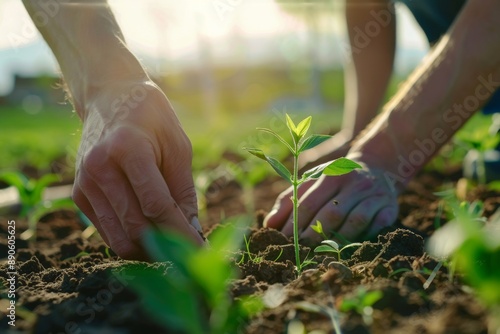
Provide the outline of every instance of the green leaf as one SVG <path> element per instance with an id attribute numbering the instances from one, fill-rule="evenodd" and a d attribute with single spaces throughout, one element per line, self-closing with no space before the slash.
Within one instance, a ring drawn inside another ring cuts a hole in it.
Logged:
<path id="1" fill-rule="evenodd" d="M 337 176 L 346 174 L 354 170 L 355 169 L 362 168 L 362 166 L 355 162 L 346 158 L 340 158 L 333 161 L 323 170 L 323 174 L 330 176 Z"/>
<path id="2" fill-rule="evenodd" d="M 342 247 L 341 250 L 342 251 L 348 248 L 357 247 L 363 246 L 362 245 L 362 243 L 352 243 L 348 244 Z"/>
<path id="3" fill-rule="evenodd" d="M 255 156 L 263 160 L 267 161 L 267 158 L 263 151 L 259 149 L 255 148 L 244 148 L 246 151 Z"/>
<path id="4" fill-rule="evenodd" d="M 39 179 L 35 181 L 34 180 L 34 185 L 32 191 L 31 197 L 32 197 L 33 204 L 37 204 L 35 203 L 42 200 L 42 198 L 44 189 L 50 185 L 51 184 L 59 181 L 60 179 L 58 175 L 54 174 L 46 174 Z"/>
<path id="5" fill-rule="evenodd" d="M 287 126 L 290 131 L 296 134 L 297 133 L 297 129 L 293 121 L 288 114 L 285 114 Z"/>
<path id="6" fill-rule="evenodd" d="M 339 250 L 340 247 L 339 247 L 338 243 L 332 240 L 324 240 L 320 243 L 327 245 L 332 248 L 337 249 L 335 250 Z"/>
<path id="7" fill-rule="evenodd" d="M 338 253 L 338 251 L 331 247 L 327 245 L 318 245 L 314 250 L 314 252 L 318 253 L 321 252 L 331 252 Z"/>
<path id="8" fill-rule="evenodd" d="M 299 153 L 317 146 L 323 142 L 331 138 L 331 136 L 327 135 L 321 135 L 313 134 L 304 140 L 301 144 L 299 149 Z"/>
<path id="9" fill-rule="evenodd" d="M 324 169 L 328 167 L 330 163 L 331 162 L 326 162 L 328 163 L 324 163 L 312 168 L 306 171 L 302 174 L 302 182 L 304 182 L 312 179 L 316 179 L 320 177 L 323 173 Z"/>
<path id="10" fill-rule="evenodd" d="M 312 225 L 311 227 L 315 232 L 319 234 L 323 234 L 323 230 L 321 222 L 318 220 L 316 220 L 316 225 Z"/>
<path id="11" fill-rule="evenodd" d="M 306 118 L 299 123 L 296 128 L 296 134 L 299 140 L 300 139 L 304 137 L 304 136 L 307 132 L 310 126 L 312 120 L 312 116 L 310 116 Z"/>
<path id="12" fill-rule="evenodd" d="M 189 276 L 189 272 L 187 263 L 187 259 L 192 257 L 196 251 L 196 246 L 189 240 L 183 236 L 169 232 L 170 233 L 163 233 L 159 231 L 148 229 L 144 234 L 143 238 L 145 247 L 148 253 L 155 261 L 164 262 L 171 262 L 180 270 L 181 274 L 185 277 Z"/>
<path id="13" fill-rule="evenodd" d="M 201 334 L 206 333 L 202 325 L 207 323 L 207 319 L 202 319 L 201 308 L 197 299 L 197 295 L 187 286 L 180 284 L 167 273 L 166 276 L 156 270 L 148 268 L 138 268 L 136 269 L 126 269 L 127 274 L 135 279 L 129 282 L 133 290 L 137 291 L 139 296 L 143 299 L 145 307 L 150 311 L 152 316 L 163 325 L 172 330 L 179 330 L 186 333 Z"/>
<path id="14" fill-rule="evenodd" d="M 267 157 L 268 162 L 279 175 L 289 182 L 292 183 L 292 177 L 290 172 L 282 163 L 275 159 L 271 157 Z"/>
<path id="15" fill-rule="evenodd" d="M 287 147 L 292 154 L 295 154 L 295 150 L 289 145 L 287 141 L 278 134 L 275 132 L 269 129 L 265 128 L 257 128 L 257 130 L 261 131 L 266 132 L 274 136 Z"/>
<path id="16" fill-rule="evenodd" d="M 298 130 L 297 128 L 288 114 L 286 114 L 287 127 L 289 128 L 291 135 L 296 148 L 297 143 L 299 142 L 300 138 L 298 135 Z"/>

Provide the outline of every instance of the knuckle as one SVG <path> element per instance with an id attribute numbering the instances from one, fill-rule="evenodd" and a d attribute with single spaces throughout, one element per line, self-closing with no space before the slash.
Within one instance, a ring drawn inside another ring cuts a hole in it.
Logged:
<path id="1" fill-rule="evenodd" d="M 136 256 L 136 246 L 129 241 L 125 239 L 120 239 L 122 240 L 112 240 L 110 246 L 111 249 L 120 257 L 124 259 L 134 259 Z"/>
<path id="2" fill-rule="evenodd" d="M 363 231 L 368 226 L 370 221 L 366 215 L 362 214 L 352 214 L 346 219 L 346 224 L 350 226 L 353 230 L 359 231 Z"/>
<path id="3" fill-rule="evenodd" d="M 145 226 L 142 224 L 135 221 L 125 221 L 123 225 L 124 230 L 128 237 L 132 242 L 141 242 L 145 230 Z"/>
<path id="4" fill-rule="evenodd" d="M 105 165 L 106 157 L 105 153 L 102 149 L 98 147 L 94 147 L 88 154 L 83 157 L 82 165 L 81 166 L 85 172 L 92 176 L 96 176 L 97 177 L 101 175 L 106 169 Z"/>
<path id="5" fill-rule="evenodd" d="M 142 212 L 145 217 L 152 220 L 156 220 L 162 217 L 166 212 L 167 207 L 168 203 L 158 200 L 159 196 L 153 196 L 146 193 L 142 200 L 141 205 Z"/>

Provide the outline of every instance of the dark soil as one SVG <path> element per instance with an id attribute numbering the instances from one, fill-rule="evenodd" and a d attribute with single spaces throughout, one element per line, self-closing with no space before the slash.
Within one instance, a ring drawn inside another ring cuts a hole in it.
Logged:
<path id="1" fill-rule="evenodd" d="M 345 253 L 340 263 L 335 257 L 316 256 L 312 259 L 317 263 L 309 266 L 297 279 L 294 270 L 294 253 L 290 240 L 278 231 L 255 227 L 249 237 L 251 253 L 258 257 L 259 261 L 245 261 L 239 265 L 242 278 L 232 282 L 232 296 L 237 297 L 252 294 L 265 294 L 270 289 L 280 288 L 281 298 L 273 306 L 252 319 L 241 332 L 265 334 L 285 333 L 287 325 L 293 319 L 300 319 L 309 331 L 319 329 L 333 334 L 332 324 L 327 316 L 306 310 L 297 303 L 306 301 L 318 305 L 338 309 L 343 300 L 353 298 L 361 287 L 367 291 L 382 291 L 382 297 L 373 306 L 370 316 L 363 316 L 354 311 L 343 312 L 340 317 L 343 333 L 487 333 L 487 312 L 456 274 L 450 281 L 445 265 L 441 268 L 428 288 L 422 287 L 438 262 L 424 252 L 424 240 L 432 233 L 436 221 L 443 224 L 447 218 L 439 211 L 439 199 L 433 194 L 443 182 L 443 175 L 426 172 L 410 184 L 408 189 L 400 198 L 400 213 L 398 222 L 371 241 L 365 241 L 362 246 L 349 254 Z M 82 227 L 71 212 L 61 212 L 46 217 L 38 226 L 37 241 L 30 245 L 25 241 L 17 239 L 17 316 L 16 327 L 10 327 L 6 316 L 1 314 L 0 333 L 173 333 L 162 328 L 153 321 L 141 305 L 140 298 L 127 287 L 132 279 L 122 270 L 129 265 L 166 271 L 167 264 L 123 261 L 107 251 L 104 243 L 96 236 L 86 239 L 82 238 Z M 208 210 L 203 222 L 207 230 L 220 219 L 222 212 L 226 217 L 244 213 L 243 194 L 240 186 L 233 182 L 227 182 L 208 198 Z M 287 186 L 272 178 L 254 189 L 255 207 L 265 211 L 270 210 L 276 195 Z M 479 189 L 467 195 L 471 198 L 485 201 L 486 215 L 490 215 L 500 207 L 500 194 Z M 7 254 L 7 221 L 15 218 L 17 236 L 26 228 L 26 221 L 13 217 L 0 217 L 0 258 Z M 8 267 L 4 261 L 0 267 L 0 284 L 7 287 Z M 3 288 L 0 303 L 3 313 L 8 301 Z M 313 251 L 304 246 L 301 255 L 303 259 Z M 447 176 L 447 181 L 456 181 L 456 176 Z"/>

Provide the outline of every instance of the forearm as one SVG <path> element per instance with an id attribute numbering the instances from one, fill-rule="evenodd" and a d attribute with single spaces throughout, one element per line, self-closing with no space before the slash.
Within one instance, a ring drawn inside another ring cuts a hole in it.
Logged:
<path id="1" fill-rule="evenodd" d="M 470 0 L 451 30 L 440 42 L 394 98 L 386 107 L 385 111 L 359 139 L 353 148 L 352 154 L 371 165 L 385 169 L 389 178 L 402 188 L 456 131 L 485 103 L 500 84 L 500 26 L 495 22 L 500 15 L 500 3 L 493 0 Z"/>
<path id="2" fill-rule="evenodd" d="M 82 119 L 86 117 L 86 110 L 85 105 L 88 100 L 110 81 L 134 78 L 143 79 L 147 77 L 142 67 L 137 60 L 127 48 L 121 31 L 108 5 L 106 0 L 82 1 L 73 1 L 69 0 L 53 1 L 54 5 L 48 13 L 46 6 L 47 1 L 29 0 L 23 0 L 24 5 L 41 33 L 51 48 L 58 62 L 71 95 L 76 109 Z M 45 13 L 43 21 L 41 13 Z"/>
<path id="3" fill-rule="evenodd" d="M 377 113 L 383 101 L 392 72 L 395 49 L 395 34 L 396 26 L 393 5 L 386 0 L 372 1 L 348 1 L 346 3 L 346 22 L 351 49 L 351 53 L 346 63 L 345 76 L 345 108 L 343 129 L 353 132 L 349 135 L 353 136 L 362 131 Z"/>

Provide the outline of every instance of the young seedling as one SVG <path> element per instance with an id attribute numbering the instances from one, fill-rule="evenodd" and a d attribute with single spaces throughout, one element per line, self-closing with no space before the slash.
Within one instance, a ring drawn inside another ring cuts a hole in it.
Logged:
<path id="1" fill-rule="evenodd" d="M 314 231 L 322 236 L 324 240 L 328 240 L 328 236 L 324 233 L 323 227 L 320 221 L 318 219 L 316 222 L 316 225 L 312 225 L 311 227 Z"/>
<path id="2" fill-rule="evenodd" d="M 340 158 L 327 163 L 321 164 L 306 171 L 299 177 L 299 169 L 298 164 L 300 153 L 317 146 L 331 137 L 327 135 L 319 135 L 315 134 L 305 137 L 312 120 L 311 116 L 307 117 L 296 125 L 286 113 L 286 124 L 288 128 L 293 142 L 290 144 L 278 134 L 270 129 L 262 128 L 257 129 L 272 135 L 285 145 L 293 156 L 293 168 L 292 173 L 280 162 L 276 159 L 268 156 L 261 150 L 256 148 L 246 148 L 247 151 L 257 157 L 269 163 L 278 174 L 292 185 L 292 199 L 293 209 L 292 213 L 293 221 L 293 234 L 296 263 L 296 270 L 300 274 L 302 266 L 300 262 L 299 239 L 298 212 L 299 203 L 298 192 L 299 186 L 305 182 L 318 178 L 322 175 L 335 176 L 346 174 L 357 168 L 362 168 L 358 163 L 345 158 Z"/>
<path id="3" fill-rule="evenodd" d="M 80 212 L 73 201 L 69 198 L 64 198 L 48 201 L 43 199 L 43 192 L 52 183 L 59 181 L 59 176 L 55 174 L 46 174 L 37 180 L 26 177 L 23 173 L 16 171 L 5 171 L 0 174 L 0 180 L 10 185 L 15 187 L 18 192 L 21 205 L 21 210 L 19 214 L 20 218 L 27 218 L 28 222 L 28 229 L 21 234 L 20 238 L 24 240 L 33 240 L 36 236 L 36 226 L 39 220 L 47 214 L 62 210 L 70 210 L 76 212 L 87 226 L 91 225 L 90 221 Z"/>
<path id="4" fill-rule="evenodd" d="M 155 318 L 169 329 L 177 332 L 199 334 L 237 333 L 243 322 L 252 315 L 262 310 L 263 304 L 258 297 L 250 297 L 233 300 L 230 295 L 229 283 L 237 274 L 230 257 L 239 249 L 242 237 L 246 230 L 246 225 L 239 221 L 222 225 L 209 235 L 210 247 L 199 248 L 180 235 L 163 233 L 159 231 L 148 231 L 144 237 L 144 244 L 152 259 L 164 263 L 170 263 L 171 267 L 166 270 L 152 267 L 138 268 L 136 264 L 131 264 L 127 271 L 129 276 L 135 278 L 130 282 L 132 288 L 142 296 L 145 304 Z"/>
<path id="5" fill-rule="evenodd" d="M 341 248 L 340 247 L 338 243 L 332 240 L 323 240 L 321 245 L 320 245 L 314 249 L 314 252 L 319 253 L 324 252 L 328 252 L 337 254 L 337 258 L 339 262 L 341 259 L 341 253 L 346 249 L 354 247 L 358 247 L 362 245 L 361 243 L 351 243 L 346 245 Z"/>
<path id="6" fill-rule="evenodd" d="M 347 299 L 343 299 L 340 305 L 339 310 L 342 312 L 347 312 L 352 310 L 362 316 L 363 320 L 367 325 L 371 325 L 373 320 L 372 318 L 373 310 L 372 306 L 379 300 L 383 297 L 383 292 L 379 290 L 367 291 L 365 288 L 361 287 L 357 289 L 357 290 L 354 296 Z"/>

